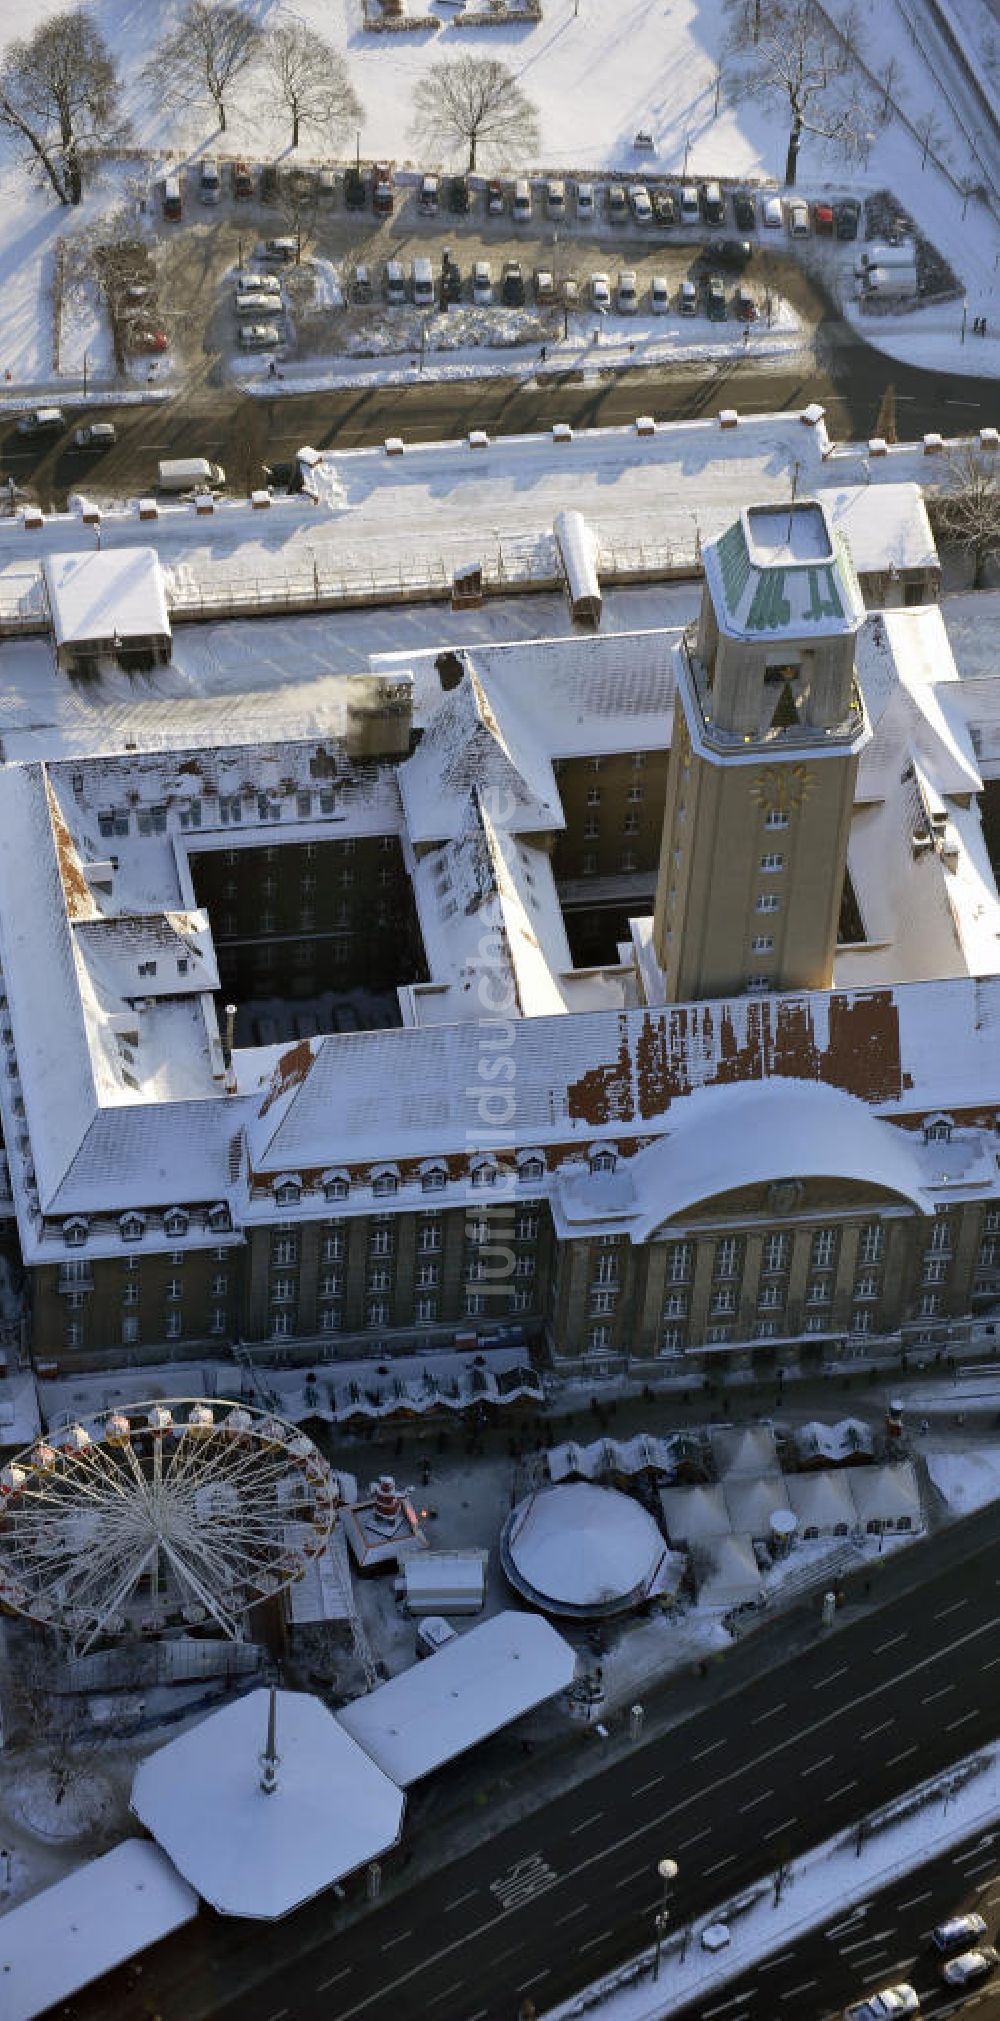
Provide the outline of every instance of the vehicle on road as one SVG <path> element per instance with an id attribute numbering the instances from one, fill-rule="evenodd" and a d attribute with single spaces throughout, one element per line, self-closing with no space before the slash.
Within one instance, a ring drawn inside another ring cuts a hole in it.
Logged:
<path id="1" fill-rule="evenodd" d="M 451 176 L 448 185 L 448 204 L 450 211 L 456 214 L 464 214 L 469 212 L 471 199 L 469 182 L 464 174 Z"/>
<path id="2" fill-rule="evenodd" d="M 607 188 L 606 201 L 608 217 L 613 223 L 621 223 L 626 220 L 628 213 L 628 205 L 625 185 L 618 183 L 610 183 Z"/>
<path id="3" fill-rule="evenodd" d="M 629 186 L 628 197 L 634 219 L 640 225 L 651 224 L 653 217 L 653 209 L 648 190 L 644 184 L 638 183 Z"/>
<path id="4" fill-rule="evenodd" d="M 810 233 L 810 217 L 808 204 L 803 199 L 796 199 L 791 201 L 788 207 L 789 225 L 790 232 L 793 237 L 808 237 Z"/>
<path id="5" fill-rule="evenodd" d="M 765 228 L 772 229 L 782 229 L 784 222 L 784 216 L 781 198 L 774 196 L 766 199 L 763 206 L 762 221 Z"/>
<path id="6" fill-rule="evenodd" d="M 472 297 L 474 305 L 482 307 L 489 306 L 493 299 L 493 287 L 490 263 L 481 260 L 474 263 L 472 273 Z"/>
<path id="7" fill-rule="evenodd" d="M 512 216 L 516 223 L 525 223 L 531 220 L 532 213 L 532 200 L 530 182 L 525 178 L 520 178 L 515 181 L 513 189 Z"/>
<path id="8" fill-rule="evenodd" d="M 255 257 L 272 263 L 287 264 L 295 261 L 298 253 L 298 239 L 292 236 L 280 236 L 265 240 L 256 248 Z"/>
<path id="9" fill-rule="evenodd" d="M 843 2021 L 901 2021 L 901 2017 L 918 2015 L 920 2011 L 919 2000 L 914 1988 L 908 1983 L 902 1982 L 875 1992 L 844 2010 Z"/>
<path id="10" fill-rule="evenodd" d="M 437 176 L 433 174 L 424 174 L 421 179 L 417 198 L 418 210 L 424 214 L 431 215 L 437 214 L 439 207 L 439 181 Z"/>
<path id="11" fill-rule="evenodd" d="M 675 197 L 671 191 L 657 188 L 652 194 L 651 200 L 656 224 L 664 228 L 673 227 L 677 221 L 677 206 Z"/>
<path id="12" fill-rule="evenodd" d="M 734 223 L 739 231 L 755 230 L 757 220 L 755 199 L 750 191 L 736 191 L 733 198 Z"/>
<path id="13" fill-rule="evenodd" d="M 621 314 L 635 314 L 638 309 L 638 298 L 637 275 L 635 270 L 620 270 L 618 277 L 616 299 L 617 310 Z"/>
<path id="14" fill-rule="evenodd" d="M 724 283 L 719 275 L 710 275 L 706 278 L 705 287 L 706 310 L 709 320 L 719 322 L 726 321 L 727 311 Z"/>
<path id="15" fill-rule="evenodd" d="M 282 341 L 281 333 L 275 323 L 256 322 L 240 325 L 238 333 L 239 346 L 245 350 L 265 350 L 279 347 Z"/>
<path id="16" fill-rule="evenodd" d="M 503 215 L 505 211 L 505 200 L 504 185 L 500 179 L 492 179 L 487 182 L 486 205 L 488 214 L 492 216 Z"/>
<path id="17" fill-rule="evenodd" d="M 603 313 L 610 311 L 611 301 L 609 275 L 605 272 L 599 272 L 592 273 L 590 281 L 590 301 L 593 308 Z"/>
<path id="18" fill-rule="evenodd" d="M 578 184 L 576 190 L 576 212 L 579 219 L 589 221 L 593 219 L 595 211 L 594 190 L 592 183 L 583 182 Z"/>
<path id="19" fill-rule="evenodd" d="M 66 424 L 63 411 L 57 407 L 41 407 L 26 413 L 18 418 L 16 424 L 16 432 L 22 435 L 53 433 L 62 430 Z"/>
<path id="20" fill-rule="evenodd" d="M 513 307 L 523 307 L 526 298 L 523 271 L 519 262 L 507 261 L 503 263 L 501 282 L 501 300 L 504 306 Z"/>
<path id="21" fill-rule="evenodd" d="M 650 308 L 652 313 L 657 314 L 668 313 L 670 304 L 668 283 L 665 276 L 659 275 L 654 275 L 651 280 L 650 293 Z"/>
<path id="22" fill-rule="evenodd" d="M 107 422 L 94 422 L 75 429 L 72 438 L 73 447 L 80 450 L 88 450 L 96 453 L 114 445 L 117 439 L 117 432 L 114 424 Z"/>
<path id="23" fill-rule="evenodd" d="M 835 232 L 838 239 L 844 241 L 857 239 L 860 224 L 861 204 L 856 198 L 844 198 L 835 206 Z"/>
<path id="24" fill-rule="evenodd" d="M 942 1977 L 947 1985 L 962 1987 L 976 1983 L 992 1974 L 1000 1962 L 1000 1954 L 994 1946 L 981 1946 L 954 1957 L 942 1966 Z"/>
<path id="25" fill-rule="evenodd" d="M 566 214 L 565 182 L 561 179 L 550 179 L 546 185 L 546 208 L 548 216 L 555 220 L 562 220 Z"/>
<path id="26" fill-rule="evenodd" d="M 225 485 L 225 471 L 222 466 L 204 457 L 188 457 L 160 460 L 158 467 L 157 484 L 159 489 L 177 493 L 192 490 L 204 490 L 220 488 Z"/>
<path id="27" fill-rule="evenodd" d="M 944 1955 L 976 1944 L 976 1940 L 987 1935 L 987 1925 L 985 1919 L 975 1911 L 953 1916 L 934 1928 L 931 1934 L 931 1944 L 937 1953 Z"/>
<path id="28" fill-rule="evenodd" d="M 698 191 L 695 185 L 683 185 L 680 190 L 679 201 L 680 218 L 682 223 L 689 224 L 700 222 L 700 207 Z"/>

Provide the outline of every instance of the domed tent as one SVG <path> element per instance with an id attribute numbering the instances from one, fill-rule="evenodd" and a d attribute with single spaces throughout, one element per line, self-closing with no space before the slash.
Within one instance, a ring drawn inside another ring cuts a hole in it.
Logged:
<path id="1" fill-rule="evenodd" d="M 508 1519 L 501 1537 L 501 1555 L 506 1575 L 519 1593 L 545 1612 L 583 1618 L 624 1612 L 657 1595 L 676 1592 L 684 1563 L 668 1550 L 654 1520 L 640 1504 L 619 1491 L 578 1480 L 537 1494 L 518 1505 Z"/>

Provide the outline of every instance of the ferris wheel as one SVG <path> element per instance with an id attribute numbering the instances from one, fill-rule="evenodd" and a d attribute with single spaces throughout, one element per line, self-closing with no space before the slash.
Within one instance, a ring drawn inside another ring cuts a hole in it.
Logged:
<path id="1" fill-rule="evenodd" d="M 339 1500 L 337 1480 L 317 1448 L 297 1427 L 269 1413 L 232 1402 L 175 1399 L 125 1405 L 65 1427 L 21 1453 L 0 1472 L 0 1604 L 64 1633 L 78 1655 L 121 1635 L 158 1635 L 169 1629 L 212 1628 L 235 1640 L 241 1638 L 246 1611 L 304 1577 L 308 1562 L 322 1552 L 333 1528 Z"/>

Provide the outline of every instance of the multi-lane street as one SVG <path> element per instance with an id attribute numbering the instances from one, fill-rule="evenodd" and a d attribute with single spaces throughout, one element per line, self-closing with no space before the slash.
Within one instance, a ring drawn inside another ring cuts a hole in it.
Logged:
<path id="1" fill-rule="evenodd" d="M 910 1553 L 906 1563 L 876 1569 L 868 1595 L 861 1580 L 844 1624 L 827 1636 L 811 1606 L 738 1647 L 726 1660 L 720 1683 L 686 1681 L 649 1713 L 648 1740 L 493 1835 L 458 1816 L 434 1838 L 433 1812 L 416 1813 L 412 1886 L 393 1881 L 375 1905 L 326 1897 L 279 1925 L 263 1929 L 204 1916 L 183 1938 L 148 1954 L 137 1989 L 121 1976 L 75 2001 L 74 2013 L 136 2021 L 154 2011 L 166 2021 L 197 2021 L 212 2014 L 247 2021 L 389 2020 L 512 2021 L 524 1996 L 546 2005 L 649 1941 L 659 1892 L 655 1862 L 668 1854 L 680 1863 L 673 1913 L 681 1921 L 696 1918 L 754 1877 L 771 1875 L 788 1855 L 849 1826 L 856 1817 L 996 1736 L 995 1692 L 1000 1665 L 1000 1580 L 994 1512 L 986 1510 Z M 824 1971 L 809 2014 L 828 2011 Z M 699 1710 L 691 1695 L 703 1687 L 709 1699 Z M 428 1874 L 425 1862 L 436 1854 L 443 1865 Z M 594 1763 L 594 1736 L 582 1735 Z"/>

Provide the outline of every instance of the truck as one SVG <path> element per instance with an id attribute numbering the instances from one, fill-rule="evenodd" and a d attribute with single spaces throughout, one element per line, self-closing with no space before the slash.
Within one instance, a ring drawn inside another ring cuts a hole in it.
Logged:
<path id="1" fill-rule="evenodd" d="M 219 489 L 225 485 L 225 472 L 222 466 L 204 457 L 183 458 L 160 460 L 158 467 L 158 488 L 170 492 Z"/>
<path id="2" fill-rule="evenodd" d="M 899 302 L 916 300 L 918 293 L 918 281 L 916 267 L 895 266 L 891 267 L 871 267 L 867 269 L 862 284 L 862 301 Z"/>

